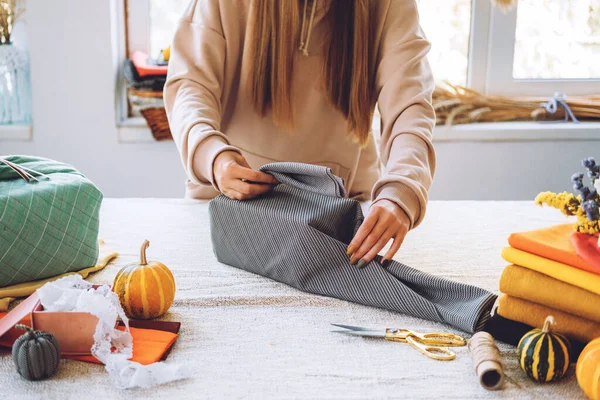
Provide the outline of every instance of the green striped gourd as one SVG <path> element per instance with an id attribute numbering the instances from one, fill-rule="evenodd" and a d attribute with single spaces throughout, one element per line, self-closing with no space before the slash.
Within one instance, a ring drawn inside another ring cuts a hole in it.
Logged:
<path id="1" fill-rule="evenodd" d="M 570 344 L 566 337 L 560 334 L 551 332 L 551 325 L 555 324 L 554 318 L 549 315 L 546 319 L 542 329 L 535 329 L 530 331 L 522 337 L 518 345 L 519 363 L 523 371 L 533 380 L 542 383 L 558 380 L 564 376 L 567 371 L 570 364 Z"/>
<path id="2" fill-rule="evenodd" d="M 17 324 L 16 328 L 28 331 L 16 340 L 12 348 L 12 357 L 18 372 L 22 377 L 28 380 L 38 380 L 47 378 L 53 376 L 57 371 L 60 359 L 60 347 L 56 338 L 52 335 L 43 331 L 33 330 L 29 327 L 25 325 Z"/>

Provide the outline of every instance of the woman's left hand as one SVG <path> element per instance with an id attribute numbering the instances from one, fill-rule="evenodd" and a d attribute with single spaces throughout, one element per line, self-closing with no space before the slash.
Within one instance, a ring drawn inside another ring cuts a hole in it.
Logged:
<path id="1" fill-rule="evenodd" d="M 396 204 L 389 200 L 384 199 L 378 201 L 371 206 L 366 219 L 365 219 L 348 247 L 348 254 L 351 256 L 350 261 L 353 265 L 357 263 L 358 268 L 361 268 L 368 264 L 384 247 L 388 243 L 390 239 L 393 239 L 393 244 L 385 255 L 382 260 L 382 264 L 384 268 L 399 249 L 406 235 L 410 228 L 410 219 L 402 209 Z"/>

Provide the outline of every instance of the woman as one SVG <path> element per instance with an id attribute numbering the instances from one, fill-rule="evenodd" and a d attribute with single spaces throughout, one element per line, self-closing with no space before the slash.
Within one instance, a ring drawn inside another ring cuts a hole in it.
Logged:
<path id="1" fill-rule="evenodd" d="M 366 218 L 347 249 L 352 263 L 363 267 L 392 239 L 392 244 L 381 262 L 386 265 L 400 247 L 407 232 L 423 220 L 435 163 L 435 155 L 431 141 L 434 117 L 431 99 L 434 84 L 426 56 L 430 46 L 420 28 L 415 0 L 192 0 L 179 24 L 174 38 L 164 98 L 172 132 L 188 175 L 187 197 L 212 198 L 220 192 L 233 199 L 245 200 L 266 193 L 276 182 L 273 177 L 255 170 L 262 165 L 277 161 L 293 161 L 324 165 L 343 178 L 349 195 L 360 200 L 371 197 L 372 203 Z M 377 103 L 382 121 L 378 145 L 370 135 L 371 117 Z"/>

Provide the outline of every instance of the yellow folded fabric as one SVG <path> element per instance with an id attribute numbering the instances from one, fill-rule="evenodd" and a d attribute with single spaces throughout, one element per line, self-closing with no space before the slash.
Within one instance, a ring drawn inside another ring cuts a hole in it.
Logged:
<path id="1" fill-rule="evenodd" d="M 527 268 L 515 265 L 510 265 L 504 269 L 500 281 L 500 291 L 508 295 L 540 304 L 584 318 L 600 323 L 600 296 L 591 292 L 576 286 L 571 285 Z"/>
<path id="2" fill-rule="evenodd" d="M 561 281 L 584 289 L 596 294 L 600 295 L 600 275 L 581 270 L 564 264 L 541 257 L 510 247 L 505 247 L 502 253 L 502 257 L 509 262 L 541 273 Z"/>
<path id="3" fill-rule="evenodd" d="M 84 278 L 87 278 L 89 274 L 96 272 L 104 268 L 114 259 L 118 256 L 118 253 L 110 251 L 101 241 L 98 261 L 96 265 L 79 271 L 67 273 L 45 279 L 8 286 L 0 288 L 0 311 L 7 311 L 11 302 L 17 298 L 29 296 L 46 283 L 77 273 Z"/>
<path id="4" fill-rule="evenodd" d="M 553 331 L 560 333 L 566 336 L 586 343 L 596 338 L 600 337 L 600 324 L 555 309 L 503 294 L 500 297 L 497 311 L 499 315 L 507 319 L 519 322 L 538 328 L 542 328 L 545 320 L 551 314 L 557 323 L 552 328 Z"/>

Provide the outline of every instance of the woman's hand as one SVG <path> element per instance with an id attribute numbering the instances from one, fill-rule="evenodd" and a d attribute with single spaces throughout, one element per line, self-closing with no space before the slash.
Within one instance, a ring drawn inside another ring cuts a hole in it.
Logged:
<path id="1" fill-rule="evenodd" d="M 224 151 L 215 158 L 213 169 L 216 185 L 223 194 L 231 199 L 242 200 L 253 198 L 265 193 L 272 189 L 274 185 L 278 183 L 276 179 L 271 175 L 251 169 L 244 157 L 240 154 L 234 151 Z"/>
<path id="2" fill-rule="evenodd" d="M 362 268 L 372 260 L 391 239 L 393 239 L 393 244 L 383 258 L 382 264 L 385 268 L 390 260 L 399 249 L 410 227 L 410 219 L 406 214 L 398 205 L 391 201 L 384 199 L 373 204 L 370 209 L 366 218 L 358 230 L 355 236 L 348 247 L 348 253 L 351 257 L 350 261 L 354 266 L 358 261 L 358 268 Z"/>

